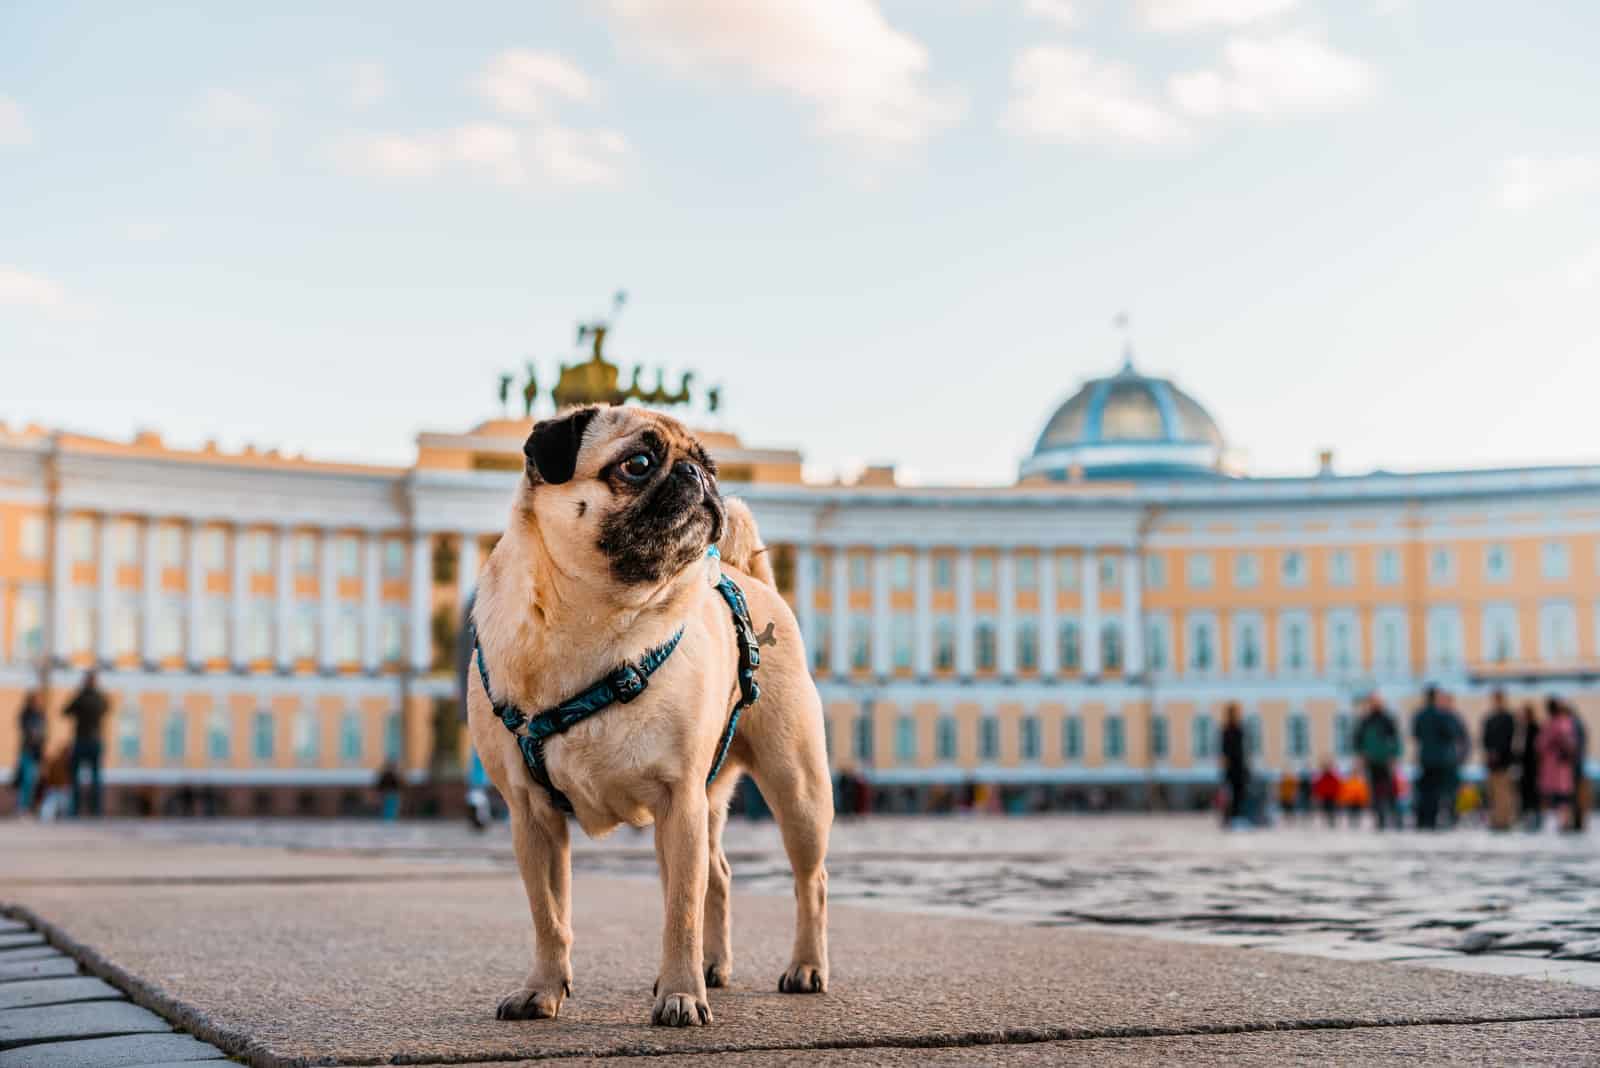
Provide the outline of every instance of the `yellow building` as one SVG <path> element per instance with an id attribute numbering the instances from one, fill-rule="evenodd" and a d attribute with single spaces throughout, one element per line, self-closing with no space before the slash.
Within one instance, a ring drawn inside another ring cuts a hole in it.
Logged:
<path id="1" fill-rule="evenodd" d="M 749 448 L 728 433 L 706 435 L 726 487 L 752 504 L 807 637 L 827 713 L 832 760 L 914 805 L 939 788 L 984 782 L 1028 803 L 1073 804 L 1095 792 L 1133 804 L 1158 787 L 1173 804 L 1202 796 L 1216 778 L 1216 736 L 1224 701 L 1242 702 L 1263 769 L 1276 771 L 1347 758 L 1354 697 L 1376 685 L 1404 713 L 1429 680 L 1456 690 L 1473 725 L 1500 681 L 1519 699 L 1554 688 L 1574 698 L 1593 738 L 1600 736 L 1600 467 L 1577 467 L 1259 479 L 1230 472 L 1223 435 L 1203 407 L 1171 383 L 1127 366 L 1078 390 L 1052 416 L 1012 487 L 905 488 L 880 468 L 852 485 L 803 484 L 797 452 Z M 231 815 L 326 813 L 362 807 L 377 767 L 392 755 L 417 786 L 415 812 L 457 806 L 463 752 L 453 668 L 456 625 L 479 564 L 503 525 L 529 423 L 498 419 L 463 434 L 421 433 L 414 465 L 405 469 L 322 463 L 261 452 L 175 451 L 150 434 L 124 444 L 37 429 L 0 430 L 0 715 L 8 719 L 28 688 L 47 693 L 52 748 L 71 733 L 59 713 L 83 669 L 96 665 L 115 705 L 105 740 L 112 812 L 160 811 L 187 785 Z M 16 731 L 0 729 L 0 767 L 15 761 Z"/>

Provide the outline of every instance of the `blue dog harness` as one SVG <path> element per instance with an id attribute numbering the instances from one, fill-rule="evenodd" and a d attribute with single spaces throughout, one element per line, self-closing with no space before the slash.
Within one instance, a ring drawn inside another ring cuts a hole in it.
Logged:
<path id="1" fill-rule="evenodd" d="M 531 777 L 543 787 L 558 810 L 571 814 L 574 810 L 571 801 L 550 779 L 544 755 L 544 742 L 614 704 L 628 704 L 645 692 L 649 678 L 671 658 L 683 635 L 682 626 L 664 643 L 646 651 L 636 663 L 625 663 L 589 687 L 558 705 L 531 716 L 505 701 L 494 701 L 488 673 L 473 623 L 472 641 L 473 655 L 485 693 L 490 698 L 495 714 L 515 737 Z M 708 786 L 714 781 L 726 760 L 742 711 L 757 700 L 760 692 L 754 676 L 759 663 L 759 647 L 743 593 L 731 579 L 723 574 L 715 587 L 730 609 L 736 634 L 739 692 L 719 741 L 715 760 L 706 781 Z M 708 555 L 714 558 L 718 555 L 714 545 Z"/>

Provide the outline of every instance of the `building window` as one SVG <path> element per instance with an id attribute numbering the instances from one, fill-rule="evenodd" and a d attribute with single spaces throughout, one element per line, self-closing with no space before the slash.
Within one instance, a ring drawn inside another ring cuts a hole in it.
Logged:
<path id="1" fill-rule="evenodd" d="M 1190 670 L 1203 673 L 1212 671 L 1216 664 L 1216 645 L 1215 622 L 1208 617 L 1190 618 L 1188 629 L 1188 666 Z"/>
<path id="2" fill-rule="evenodd" d="M 1286 722 L 1286 757 L 1292 761 L 1304 761 L 1310 757 L 1310 730 L 1308 717 L 1303 711 L 1295 710 L 1288 715 Z"/>
<path id="3" fill-rule="evenodd" d="M 254 711 L 252 725 L 252 756 L 257 763 L 264 764 L 272 762 L 275 748 L 274 720 L 270 710 L 263 708 Z"/>
<path id="4" fill-rule="evenodd" d="M 891 618 L 891 645 L 893 657 L 893 666 L 897 669 L 910 669 L 913 665 L 914 619 L 911 615 L 897 614 Z"/>
<path id="5" fill-rule="evenodd" d="M 1258 554 L 1253 552 L 1239 552 L 1234 556 L 1233 581 L 1235 587 L 1243 589 L 1254 588 L 1259 584 L 1260 572 L 1260 563 Z"/>
<path id="6" fill-rule="evenodd" d="M 974 556 L 974 565 L 975 587 L 981 591 L 992 591 L 995 586 L 995 562 L 992 556 L 984 555 Z"/>
<path id="7" fill-rule="evenodd" d="M 177 599 L 166 599 L 157 602 L 156 609 L 153 658 L 159 660 L 171 659 L 183 654 L 183 633 L 185 622 L 185 610 L 183 602 Z"/>
<path id="8" fill-rule="evenodd" d="M 248 635 L 248 655 L 250 660 L 257 661 L 269 659 L 273 655 L 274 633 L 274 611 L 272 602 L 264 599 L 257 599 L 251 603 L 249 610 Z"/>
<path id="9" fill-rule="evenodd" d="M 1492 583 L 1504 583 L 1510 580 L 1511 574 L 1510 554 L 1506 546 L 1500 543 L 1492 543 L 1485 548 L 1485 581 Z"/>
<path id="10" fill-rule="evenodd" d="M 1102 668 L 1107 671 L 1120 671 L 1123 665 L 1122 652 L 1122 637 L 1120 624 L 1112 619 L 1103 624 L 1101 636 Z"/>
<path id="11" fill-rule="evenodd" d="M 112 605 L 111 634 L 111 652 L 114 657 L 123 657 L 132 655 L 137 651 L 139 624 L 139 602 L 136 596 L 124 595 L 116 599 Z"/>
<path id="12" fill-rule="evenodd" d="M 912 584 L 911 569 L 911 557 L 909 553 L 902 551 L 896 551 L 889 555 L 890 583 L 892 589 L 900 591 L 910 590 Z"/>
<path id="13" fill-rule="evenodd" d="M 293 562 L 294 572 L 298 575 L 314 575 L 317 570 L 317 540 L 314 534 L 302 532 L 294 535 L 292 541 Z"/>
<path id="14" fill-rule="evenodd" d="M 1153 759 L 1159 761 L 1165 761 L 1169 754 L 1168 723 L 1164 715 L 1157 713 L 1152 715 L 1150 722 L 1150 751 Z"/>
<path id="15" fill-rule="evenodd" d="M 982 618 L 976 621 L 974 632 L 976 659 L 976 665 L 979 670 L 992 670 L 996 667 L 997 648 L 995 623 L 992 619 Z"/>
<path id="16" fill-rule="evenodd" d="M 168 709 L 163 726 L 163 760 L 168 765 L 181 765 L 184 761 L 186 749 L 186 726 L 184 710 L 179 706 L 174 706 Z"/>
<path id="17" fill-rule="evenodd" d="M 862 671 L 867 670 L 871 663 L 871 619 L 867 616 L 858 614 L 850 617 L 850 665 L 853 670 Z"/>
<path id="18" fill-rule="evenodd" d="M 1112 555 L 1102 555 L 1099 561 L 1099 580 L 1102 588 L 1108 588 L 1113 587 L 1117 584 L 1119 575 L 1119 557 Z"/>
<path id="19" fill-rule="evenodd" d="M 1385 610 L 1376 615 L 1378 668 L 1388 674 L 1400 674 L 1408 665 L 1406 623 L 1403 613 L 1396 610 Z"/>
<path id="20" fill-rule="evenodd" d="M 1185 561 L 1186 583 L 1190 589 L 1211 589 L 1213 582 L 1213 559 L 1210 553 L 1198 552 L 1189 554 Z"/>
<path id="21" fill-rule="evenodd" d="M 936 589 L 947 590 L 951 589 L 953 585 L 953 559 L 947 555 L 937 555 L 932 558 L 933 578 L 933 584 Z"/>
<path id="22" fill-rule="evenodd" d="M 895 729 L 895 755 L 897 763 L 904 765 L 914 764 L 917 759 L 916 721 L 911 715 L 901 714 L 896 718 Z"/>
<path id="23" fill-rule="evenodd" d="M 1263 664 L 1264 658 L 1262 648 L 1262 623 L 1258 616 L 1237 616 L 1234 621 L 1234 670 L 1241 673 L 1253 673 L 1259 671 Z"/>
<path id="24" fill-rule="evenodd" d="M 1380 585 L 1389 586 L 1398 585 L 1402 580 L 1403 572 L 1400 553 L 1397 548 L 1387 547 L 1379 550 L 1377 560 L 1377 580 Z"/>
<path id="25" fill-rule="evenodd" d="M 317 652 L 319 613 L 319 606 L 315 601 L 303 600 L 296 603 L 291 623 L 290 646 L 290 657 L 295 660 L 305 660 L 315 658 Z"/>
<path id="26" fill-rule="evenodd" d="M 66 531 L 69 559 L 74 563 L 91 563 L 94 559 L 94 530 L 90 520 L 82 517 L 76 517 L 66 521 Z"/>
<path id="27" fill-rule="evenodd" d="M 1059 622 L 1058 633 L 1058 656 L 1060 668 L 1065 671 L 1077 671 L 1080 667 L 1080 650 L 1079 627 L 1075 620 L 1064 619 Z"/>
<path id="28" fill-rule="evenodd" d="M 1060 590 L 1073 591 L 1079 589 L 1081 573 L 1081 565 L 1077 554 L 1061 554 L 1056 557 L 1057 585 Z"/>
<path id="29" fill-rule="evenodd" d="M 1567 543 L 1558 541 L 1548 541 L 1541 546 L 1541 574 L 1545 580 L 1564 580 L 1570 577 L 1570 553 Z"/>
<path id="30" fill-rule="evenodd" d="M 1356 618 L 1348 612 L 1335 612 L 1328 616 L 1328 657 L 1330 669 L 1339 674 L 1346 675 L 1360 668 L 1360 637 Z"/>
<path id="31" fill-rule="evenodd" d="M 1063 761 L 1074 762 L 1081 760 L 1083 755 L 1083 726 L 1081 718 L 1075 715 L 1067 715 L 1062 722 L 1062 736 L 1061 741 Z"/>
<path id="32" fill-rule="evenodd" d="M 357 709 L 348 709 L 341 715 L 340 732 L 340 759 L 343 764 L 361 764 L 364 753 L 364 742 L 361 715 Z"/>
<path id="33" fill-rule="evenodd" d="M 273 536 L 267 531 L 255 531 L 248 535 L 249 555 L 252 572 L 259 575 L 272 573 L 273 569 Z"/>
<path id="34" fill-rule="evenodd" d="M 1438 668 L 1452 668 L 1460 665 L 1462 656 L 1461 623 L 1459 611 L 1452 607 L 1437 607 L 1429 610 L 1427 630 L 1428 644 L 1428 659 L 1431 666 Z"/>
<path id="35" fill-rule="evenodd" d="M 1219 745 L 1219 737 L 1213 718 L 1208 714 L 1200 713 L 1193 718 L 1191 728 L 1192 733 L 1191 746 L 1195 761 L 1215 759 Z"/>
<path id="36" fill-rule="evenodd" d="M 1164 557 L 1152 554 L 1144 557 L 1144 581 L 1147 588 L 1154 590 L 1164 589 L 1166 582 L 1166 567 Z"/>
<path id="37" fill-rule="evenodd" d="M 36 587 L 23 587 L 16 594 L 14 613 L 14 655 L 18 661 L 30 661 L 42 655 L 44 648 L 44 617 L 45 591 Z"/>
<path id="38" fill-rule="evenodd" d="M 1031 591 L 1037 589 L 1038 583 L 1038 558 L 1030 554 L 1018 555 L 1015 561 L 1015 571 L 1016 585 L 1019 590 Z"/>
<path id="39" fill-rule="evenodd" d="M 958 729 L 956 720 L 950 716 L 940 716 L 936 724 L 936 751 L 937 759 L 943 762 L 954 762 L 958 756 Z"/>
<path id="40" fill-rule="evenodd" d="M 944 671 L 952 670 L 955 666 L 956 634 L 955 620 L 947 616 L 939 616 L 934 621 L 934 661 L 936 669 Z"/>
<path id="41" fill-rule="evenodd" d="M 87 593 L 81 593 L 68 599 L 65 606 L 68 616 L 68 652 L 74 654 L 88 653 L 93 649 L 96 620 L 94 597 Z"/>
<path id="42" fill-rule="evenodd" d="M 156 540 L 157 561 L 162 569 L 175 569 L 183 566 L 182 532 L 176 525 L 164 524 L 155 527 L 153 532 Z"/>
<path id="43" fill-rule="evenodd" d="M 983 762 L 989 763 L 999 759 L 1000 751 L 1000 728 L 999 722 L 994 716 L 985 716 L 979 719 L 979 759 Z"/>
<path id="44" fill-rule="evenodd" d="M 1484 658 L 1492 663 L 1505 664 L 1515 661 L 1518 656 L 1518 624 L 1515 606 L 1508 603 L 1485 604 L 1482 617 Z"/>
<path id="45" fill-rule="evenodd" d="M 391 663 L 398 661 L 403 657 L 404 652 L 406 621 L 405 607 L 397 606 L 385 609 L 380 619 L 380 650 L 383 661 Z"/>
<path id="46" fill-rule="evenodd" d="M 386 760 L 398 762 L 401 758 L 403 745 L 402 717 L 399 712 L 389 712 L 384 715 L 384 756 Z"/>
<path id="47" fill-rule="evenodd" d="M 227 707 L 220 702 L 207 714 L 207 751 L 209 760 L 214 763 L 227 762 L 231 757 L 231 725 Z"/>
<path id="48" fill-rule="evenodd" d="M 224 532 L 216 528 L 206 528 L 199 531 L 197 550 L 203 571 L 218 572 L 226 569 Z"/>
<path id="49" fill-rule="evenodd" d="M 117 750 L 120 763 L 126 765 L 137 765 L 141 756 L 141 718 L 137 707 L 130 706 L 123 709 L 117 716 Z"/>
<path id="50" fill-rule="evenodd" d="M 827 670 L 831 662 L 832 634 L 831 619 L 826 615 L 815 617 L 813 621 L 813 633 L 810 640 L 810 648 L 813 671 Z"/>
<path id="51" fill-rule="evenodd" d="M 384 579 L 395 580 L 405 577 L 408 552 L 405 542 L 401 539 L 389 538 L 382 542 L 381 574 Z"/>
<path id="52" fill-rule="evenodd" d="M 360 613 L 355 607 L 344 607 L 338 614 L 334 639 L 334 654 L 338 662 L 348 664 L 358 662 L 360 658 Z"/>
<path id="53" fill-rule="evenodd" d="M 1335 753 L 1338 757 L 1347 758 L 1354 755 L 1354 719 L 1349 713 L 1340 712 L 1335 715 L 1333 724 Z"/>
<path id="54" fill-rule="evenodd" d="M 1280 571 L 1282 583 L 1288 587 L 1300 587 L 1305 585 L 1308 577 L 1308 570 L 1304 553 L 1299 550 L 1289 550 L 1282 554 Z"/>
<path id="55" fill-rule="evenodd" d="M 1433 548 L 1429 554 L 1429 583 L 1436 586 L 1446 586 L 1453 583 L 1455 574 L 1455 553 L 1450 547 L 1439 546 Z"/>
<path id="56" fill-rule="evenodd" d="M 118 566 L 129 566 L 138 563 L 138 529 L 136 524 L 129 520 L 121 520 L 114 524 L 112 537 L 113 541 L 112 559 Z"/>
<path id="57" fill-rule="evenodd" d="M 319 749 L 318 724 L 314 709 L 303 707 L 296 711 L 293 721 L 292 746 L 296 762 L 303 766 L 315 765 L 318 761 Z"/>
<path id="58" fill-rule="evenodd" d="M 1103 757 L 1108 762 L 1121 762 L 1125 756 L 1125 729 L 1122 717 L 1116 714 L 1106 715 L 1103 724 Z"/>
<path id="59" fill-rule="evenodd" d="M 1248 754 L 1253 758 L 1259 757 L 1263 750 L 1262 722 L 1259 714 L 1251 712 L 1245 715 L 1243 724 Z"/>
<path id="60" fill-rule="evenodd" d="M 20 535 L 20 553 L 26 560 L 39 561 L 46 557 L 47 525 L 44 517 L 36 514 L 29 514 L 22 517 Z"/>
<path id="61" fill-rule="evenodd" d="M 1033 715 L 1025 715 L 1019 722 L 1019 751 L 1021 761 L 1035 762 L 1039 760 L 1041 747 L 1040 732 L 1040 725 L 1037 717 Z"/>
<path id="62" fill-rule="evenodd" d="M 1549 664 L 1567 664 L 1576 660 L 1578 651 L 1576 617 L 1573 605 L 1565 601 L 1551 601 L 1540 606 L 1540 650 L 1542 659 Z"/>
<path id="63" fill-rule="evenodd" d="M 869 557 L 862 553 L 852 553 L 847 556 L 848 564 L 848 580 L 850 588 L 854 590 L 864 590 L 870 588 Z"/>
<path id="64" fill-rule="evenodd" d="M 1170 646 L 1169 623 L 1165 617 L 1150 617 L 1145 622 L 1145 658 L 1148 669 L 1153 672 L 1166 671 L 1170 664 Z"/>
<path id="65" fill-rule="evenodd" d="M 203 661 L 219 660 L 227 657 L 228 628 L 227 605 L 224 599 L 219 597 L 208 597 L 201 601 L 198 648 L 195 652 L 196 659 Z"/>
<path id="66" fill-rule="evenodd" d="M 358 576 L 360 567 L 360 552 L 358 539 L 349 535 L 342 535 L 335 541 L 335 561 L 338 576 L 342 578 L 353 578 Z"/>
<path id="67" fill-rule="evenodd" d="M 1302 615 L 1285 616 L 1281 623 L 1280 670 L 1289 673 L 1299 673 L 1307 670 L 1310 663 L 1309 638 L 1309 625 Z"/>
<path id="68" fill-rule="evenodd" d="M 1355 585 L 1356 579 L 1355 563 L 1353 553 L 1347 549 L 1336 549 L 1329 556 L 1329 574 L 1331 586 L 1340 587 L 1350 587 Z"/>
<path id="69" fill-rule="evenodd" d="M 1018 628 L 1017 637 L 1018 666 L 1021 671 L 1032 672 L 1038 670 L 1039 652 L 1039 635 L 1037 622 L 1030 618 L 1021 621 Z"/>
<path id="70" fill-rule="evenodd" d="M 870 764 L 873 759 L 873 725 L 870 705 L 864 704 L 854 721 L 854 751 L 856 759 L 863 764 Z"/>

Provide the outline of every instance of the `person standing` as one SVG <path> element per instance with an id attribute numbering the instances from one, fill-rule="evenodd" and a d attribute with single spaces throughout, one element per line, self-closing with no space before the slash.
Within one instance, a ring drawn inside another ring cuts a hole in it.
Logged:
<path id="1" fill-rule="evenodd" d="M 1389 826 L 1400 827 L 1395 790 L 1395 764 L 1401 753 L 1401 742 L 1398 724 L 1377 693 L 1368 696 L 1367 710 L 1357 727 L 1355 735 L 1355 748 L 1365 767 L 1377 830 L 1386 830 Z"/>
<path id="2" fill-rule="evenodd" d="M 18 719 L 19 751 L 16 779 L 18 815 L 32 811 L 41 774 L 44 755 L 45 721 L 43 710 L 36 693 L 31 690 L 25 695 Z"/>
<path id="3" fill-rule="evenodd" d="M 1539 787 L 1546 804 L 1554 811 L 1574 808 L 1575 790 L 1574 762 L 1577 751 L 1577 734 L 1574 717 L 1564 702 L 1552 696 L 1547 702 L 1547 718 L 1539 737 Z M 1574 818 L 1570 816 L 1562 830 L 1572 830 Z"/>
<path id="4" fill-rule="evenodd" d="M 1531 701 L 1523 705 L 1518 727 L 1517 756 L 1519 771 L 1520 818 L 1525 830 L 1538 831 L 1541 821 L 1541 799 L 1539 787 L 1539 755 L 1538 742 L 1541 731 L 1536 705 Z"/>
<path id="5" fill-rule="evenodd" d="M 1484 723 L 1482 733 L 1488 806 L 1488 824 L 1491 831 L 1504 832 L 1511 830 L 1515 815 L 1512 778 L 1515 759 L 1516 722 L 1503 690 L 1497 688 L 1492 695 L 1491 711 Z"/>
<path id="6" fill-rule="evenodd" d="M 1438 830 L 1441 810 L 1448 806 L 1447 823 L 1454 820 L 1455 785 L 1457 781 L 1463 731 L 1459 719 L 1446 705 L 1444 696 L 1436 686 L 1428 686 L 1424 694 L 1424 702 L 1412 720 L 1412 735 L 1417 745 L 1419 769 L 1416 791 L 1416 827 L 1420 830 Z"/>
<path id="7" fill-rule="evenodd" d="M 1245 825 L 1250 777 L 1248 762 L 1248 742 L 1238 703 L 1230 702 L 1225 706 L 1220 748 L 1222 757 L 1224 777 L 1228 791 L 1228 803 L 1225 812 L 1225 825 L 1233 829 Z"/>
<path id="8" fill-rule="evenodd" d="M 1587 755 L 1588 737 L 1586 726 L 1573 708 L 1569 704 L 1568 708 L 1575 734 L 1573 819 L 1571 828 L 1575 833 L 1585 830 L 1588 810 L 1590 806 L 1589 785 L 1587 778 L 1585 764 Z"/>
<path id="9" fill-rule="evenodd" d="M 389 758 L 382 766 L 377 777 L 376 787 L 381 803 L 381 818 L 386 822 L 395 822 L 399 817 L 401 798 L 401 781 L 395 761 Z"/>
<path id="10" fill-rule="evenodd" d="M 103 723 L 108 710 L 108 701 L 97 685 L 96 673 L 92 670 L 85 673 L 81 687 L 67 706 L 63 714 L 74 722 L 75 728 L 70 765 L 72 793 L 72 815 L 81 817 L 86 814 L 97 817 L 101 815 L 102 787 L 101 771 L 103 752 L 102 735 Z M 86 770 L 89 778 L 87 802 L 85 806 L 83 779 Z"/>

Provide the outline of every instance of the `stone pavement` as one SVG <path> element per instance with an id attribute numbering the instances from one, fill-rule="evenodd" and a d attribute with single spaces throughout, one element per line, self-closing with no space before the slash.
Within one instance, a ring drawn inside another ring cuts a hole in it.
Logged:
<path id="1" fill-rule="evenodd" d="M 724 1052 L 732 1064 L 980 1064 L 1001 1058 L 1027 1063 L 1279 1063 L 1296 1060 L 1583 1064 L 1600 1058 L 1600 987 L 1423 968 L 1421 963 L 1477 961 L 1447 947 L 1378 942 L 1358 958 L 1340 959 L 1326 945 L 1358 945 L 1343 928 L 1276 937 L 1277 953 L 1213 943 L 1257 937 L 1162 923 L 1162 939 L 1076 926 L 1023 926 L 1015 923 L 1111 861 L 1140 868 L 1151 887 L 1185 893 L 1194 866 L 1172 842 L 1196 839 L 1200 826 L 1076 821 L 877 823 L 842 827 L 834 860 L 834 883 L 832 992 L 823 997 L 779 996 L 774 988 L 790 939 L 791 903 L 785 894 L 736 893 L 734 986 L 711 994 L 714 1026 L 675 1032 L 647 1026 L 661 919 L 657 881 L 627 877 L 648 838 L 584 845 L 575 886 L 575 994 L 558 1021 L 496 1022 L 494 1001 L 521 978 L 529 931 L 520 885 L 498 858 L 504 832 L 473 840 L 446 826 L 133 824 L 108 833 L 79 828 L 0 826 L 0 902 L 147 1009 L 252 1064 L 489 1063 L 658 1053 L 668 1066 Z M 986 865 L 1000 886 L 1040 865 L 1056 867 L 1064 887 L 1035 886 L 1028 898 L 923 902 L 952 914 L 905 912 L 906 899 L 869 888 L 938 881 L 956 867 L 958 896 L 976 897 L 962 864 Z M 1299 839 L 1222 840 L 1221 866 L 1271 852 L 1293 872 L 1293 856 L 1321 857 Z M 735 829 L 735 868 L 771 880 L 764 828 Z M 1546 878 L 1543 841 L 1519 846 L 1535 881 Z M 895 912 L 840 904 L 842 882 L 859 901 L 892 905 Z M 1444 858 L 1447 847 L 1410 838 L 1411 851 Z M 867 884 L 879 865 L 923 865 Z M 1475 855 L 1512 847 L 1463 841 Z M 975 917 L 1008 913 L 1009 924 Z"/>

